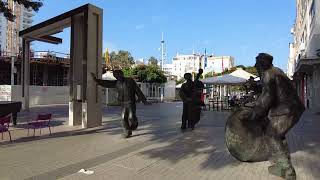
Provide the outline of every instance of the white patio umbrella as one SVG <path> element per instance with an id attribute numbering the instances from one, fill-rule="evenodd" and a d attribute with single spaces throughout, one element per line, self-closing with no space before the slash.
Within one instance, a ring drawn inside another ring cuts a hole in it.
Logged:
<path id="1" fill-rule="evenodd" d="M 102 75 L 102 79 L 105 80 L 115 80 L 117 79 L 113 76 L 113 72 L 112 71 L 108 71 Z M 109 90 L 110 89 L 106 88 L 106 102 L 108 105 L 109 101 Z"/>
<path id="2" fill-rule="evenodd" d="M 244 84 L 250 77 L 251 76 L 255 78 L 258 77 L 254 75 L 245 71 L 242 68 L 238 68 L 237 70 L 229 74 L 227 74 L 219 76 L 207 78 L 201 81 L 206 84 L 217 85 L 231 85 Z"/>
<path id="3" fill-rule="evenodd" d="M 251 76 L 255 78 L 257 77 L 257 76 L 250 73 L 249 73 L 241 68 L 237 68 L 236 71 L 235 71 L 231 73 L 230 74 L 230 75 L 246 79 L 248 80 Z"/>

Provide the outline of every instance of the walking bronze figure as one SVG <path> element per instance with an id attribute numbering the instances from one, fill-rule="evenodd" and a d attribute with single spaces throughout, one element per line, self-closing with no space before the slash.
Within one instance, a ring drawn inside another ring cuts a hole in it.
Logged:
<path id="1" fill-rule="evenodd" d="M 118 101 L 120 102 L 122 109 L 122 124 L 123 130 L 124 132 L 122 136 L 126 138 L 130 137 L 132 134 L 132 130 L 136 130 L 138 126 L 138 120 L 136 116 L 136 94 L 138 97 L 138 102 L 141 101 L 146 105 L 150 104 L 134 80 L 130 78 L 126 78 L 121 70 L 115 70 L 113 73 L 114 77 L 118 80 L 105 80 L 97 79 L 95 75 L 96 74 L 91 73 L 92 76 L 95 82 L 102 86 L 106 88 L 116 88 L 118 92 Z"/>
<path id="2" fill-rule="evenodd" d="M 193 100 L 194 88 L 195 88 L 193 80 L 192 82 L 192 77 L 191 73 L 185 73 L 184 76 L 184 80 L 185 78 L 186 82 L 182 84 L 179 94 L 183 102 L 183 108 L 182 121 L 181 130 L 185 130 L 187 127 L 188 125 L 188 128 L 194 128 L 193 117 L 192 113 L 193 109 Z"/>

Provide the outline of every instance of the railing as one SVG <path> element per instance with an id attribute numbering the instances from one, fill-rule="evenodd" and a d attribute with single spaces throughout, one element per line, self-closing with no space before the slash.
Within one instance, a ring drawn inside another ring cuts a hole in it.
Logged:
<path id="1" fill-rule="evenodd" d="M 49 61 L 55 63 L 69 63 L 70 55 L 66 53 L 57 52 L 53 51 L 31 51 L 30 53 L 31 61 L 42 61 L 44 60 Z M 21 60 L 22 56 L 22 54 L 20 53 L 14 53 L 12 56 L 12 53 L 8 51 L 0 51 L 0 59 L 4 60 L 8 60 L 9 59 L 13 56 L 17 58 L 17 60 Z"/>

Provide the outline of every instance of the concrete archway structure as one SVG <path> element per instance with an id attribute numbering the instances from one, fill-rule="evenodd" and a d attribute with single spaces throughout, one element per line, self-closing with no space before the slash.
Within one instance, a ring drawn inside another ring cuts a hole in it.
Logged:
<path id="1" fill-rule="evenodd" d="M 19 33 L 23 40 L 22 83 L 23 110 L 29 110 L 29 95 L 30 73 L 30 42 L 35 41 L 40 41 L 55 44 L 62 43 L 62 38 L 54 37 L 53 35 L 63 31 L 66 28 L 71 27 L 70 62 L 70 71 L 69 76 L 70 88 L 69 111 L 69 126 L 81 125 L 85 128 L 100 126 L 102 122 L 101 97 L 101 89 L 93 80 L 90 75 L 90 73 L 94 73 L 99 77 L 101 77 L 102 48 L 102 34 L 103 10 L 91 4 L 87 4 L 57 16 L 21 31 Z"/>

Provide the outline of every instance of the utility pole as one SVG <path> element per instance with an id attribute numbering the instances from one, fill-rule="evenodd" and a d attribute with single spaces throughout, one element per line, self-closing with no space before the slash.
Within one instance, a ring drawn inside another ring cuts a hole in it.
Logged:
<path id="1" fill-rule="evenodd" d="M 165 57 L 164 45 L 165 41 L 164 40 L 163 31 L 162 33 L 161 48 L 161 69 L 163 72 L 164 68 L 164 55 Z M 163 102 L 164 94 L 164 87 L 162 87 L 164 86 L 160 87 L 160 101 Z"/>

